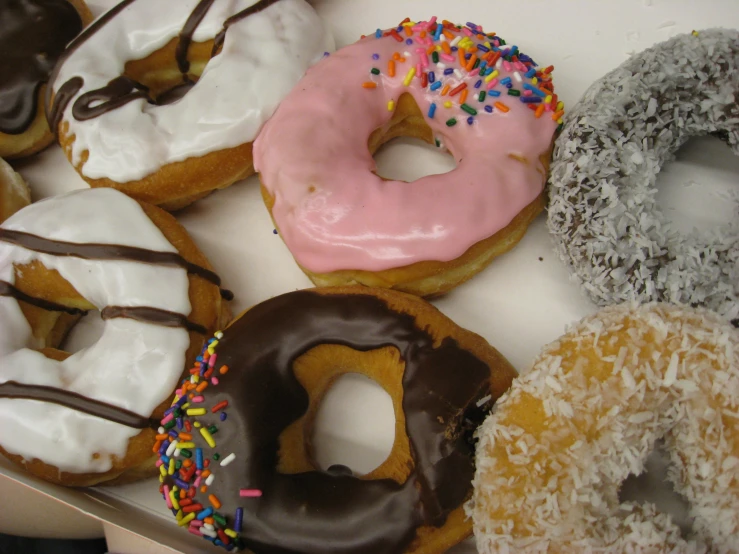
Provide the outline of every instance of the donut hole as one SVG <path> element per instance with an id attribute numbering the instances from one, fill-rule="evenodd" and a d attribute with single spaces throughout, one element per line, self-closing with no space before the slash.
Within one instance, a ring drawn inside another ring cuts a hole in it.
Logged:
<path id="1" fill-rule="evenodd" d="M 421 139 L 413 137 L 398 137 L 391 140 L 381 146 L 374 156 L 377 168 L 375 173 L 385 179 L 398 181 L 411 182 L 426 176 L 447 173 L 456 168 L 456 163 L 453 157 L 441 146 L 431 145 Z"/>
<path id="2" fill-rule="evenodd" d="M 363 475 L 370 473 L 382 464 L 388 457 L 393 447 L 395 419 L 392 400 L 389 394 L 373 380 L 358 373 L 348 373 L 336 379 L 324 397 L 317 410 L 312 439 L 313 458 L 320 469 L 331 471 L 340 469 L 334 466 L 342 466 L 350 468 L 354 474 Z"/>
<path id="3" fill-rule="evenodd" d="M 369 479 L 393 479 L 402 484 L 406 480 L 412 468 L 410 449 L 402 406 L 404 365 L 396 348 L 388 347 L 362 352 L 343 345 L 320 344 L 294 360 L 293 369 L 295 377 L 308 394 L 309 406 L 305 414 L 286 428 L 279 437 L 280 449 L 277 471 L 289 474 L 318 470 L 351 472 Z"/>
<path id="4" fill-rule="evenodd" d="M 386 125 L 372 133 L 368 141 L 368 148 L 374 157 L 376 165 L 375 173 L 384 179 L 411 182 L 429 175 L 448 173 L 456 168 L 456 161 L 446 149 L 443 140 L 434 136 L 412 96 L 404 93 L 399 99 L 393 116 Z"/>
<path id="5" fill-rule="evenodd" d="M 66 352 L 73 354 L 96 343 L 102 335 L 104 327 L 104 323 L 99 310 L 91 310 L 81 317 L 68 332 L 61 344 L 59 348 Z"/>
<path id="6" fill-rule="evenodd" d="M 690 506 L 686 498 L 674 490 L 673 484 L 668 480 L 668 475 L 673 468 L 663 442 L 659 441 L 646 460 L 644 472 L 639 475 L 630 475 L 622 484 L 619 490 L 619 502 L 630 502 L 638 504 L 651 503 L 662 513 L 669 514 L 672 518 L 673 523 L 679 527 L 683 539 L 689 540 L 693 534 L 693 520 L 689 514 Z"/>
<path id="7" fill-rule="evenodd" d="M 676 152 L 674 160 L 664 165 L 656 180 L 656 200 L 665 219 L 671 223 L 674 229 L 683 234 L 688 234 L 696 231 L 701 233 L 708 232 L 736 220 L 739 213 L 739 156 L 735 156 L 724 140 L 713 136 L 692 137 Z"/>

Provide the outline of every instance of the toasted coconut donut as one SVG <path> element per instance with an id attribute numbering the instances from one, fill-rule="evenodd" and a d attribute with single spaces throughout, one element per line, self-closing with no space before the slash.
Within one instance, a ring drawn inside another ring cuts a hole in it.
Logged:
<path id="1" fill-rule="evenodd" d="M 38 476 L 62 485 L 85 486 L 112 480 L 123 482 L 152 474 L 155 428 L 150 419 L 160 417 L 183 372 L 192 363 L 208 335 L 223 324 L 228 312 L 219 293 L 218 278 L 183 228 L 170 215 L 157 208 L 137 202 L 112 189 L 78 191 L 40 201 L 21 210 L 0 226 L 0 321 L 3 331 L 0 341 L 0 452 Z M 71 355 L 58 349 L 69 329 L 85 311 L 99 309 L 105 323 L 98 342 Z"/>
<path id="2" fill-rule="evenodd" d="M 16 173 L 8 163 L 0 158 L 0 223 L 22 208 L 31 203 L 30 190 L 20 174 Z"/>
<path id="3" fill-rule="evenodd" d="M 255 165 L 260 174 L 264 200 L 281 235 L 302 270 L 318 285 L 360 284 L 392 288 L 424 296 L 444 293 L 482 270 L 493 258 L 513 248 L 543 206 L 543 195 L 552 143 L 562 111 L 553 88 L 549 68 L 538 70 L 530 58 L 472 23 L 462 29 L 433 21 L 404 24 L 399 27 L 368 37 L 333 54 L 311 69 L 277 110 L 255 143 Z M 387 180 L 377 175 L 373 154 L 383 143 L 400 136 L 415 137 L 449 150 L 458 164 L 450 173 L 426 176 L 411 183 Z"/>
<path id="4" fill-rule="evenodd" d="M 471 522 L 465 518 L 462 503 L 470 497 L 473 471 L 471 433 L 483 418 L 487 407 L 507 389 L 516 372 L 505 359 L 479 336 L 460 328 L 422 299 L 397 292 L 363 287 L 346 287 L 297 291 L 268 300 L 246 312 L 204 349 L 202 363 L 177 392 L 173 406 L 163 421 L 160 465 L 163 496 L 182 527 L 227 547 L 249 548 L 256 552 L 429 553 L 443 552 L 471 533 Z M 374 379 L 392 398 L 396 417 L 395 440 L 388 459 L 366 476 L 358 476 L 342 465 L 322 472 L 314 461 L 311 443 L 313 423 L 322 398 L 337 378 L 352 371 Z M 177 417 L 185 417 L 180 429 L 173 429 Z M 178 461 L 183 464 L 179 471 L 171 470 Z"/>
<path id="5" fill-rule="evenodd" d="M 592 85 L 567 117 L 557 142 L 552 167 L 548 224 L 559 256 L 590 298 L 600 306 L 630 301 L 660 301 L 710 309 L 739 325 L 739 209 L 732 221 L 708 232 L 679 233 L 665 219 L 656 200 L 656 178 L 661 168 L 690 137 L 711 134 L 720 135 L 739 156 L 739 30 L 711 29 L 673 37 L 632 57 Z"/>
<path id="6" fill-rule="evenodd" d="M 54 140 L 45 116 L 43 98 L 50 73 L 66 46 L 93 18 L 91 13 L 83 0 L 15 0 L 0 3 L 0 50 L 4 59 L 0 67 L 0 157 L 13 158 L 31 155 L 49 145 Z"/>
<path id="7" fill-rule="evenodd" d="M 470 508 L 480 553 L 614 553 L 648 552 L 653 553 L 736 552 L 739 524 L 739 332 L 713 313 L 652 303 L 642 307 L 623 305 L 604 309 L 570 329 L 563 337 L 545 348 L 530 371 L 517 380 L 479 430 L 474 496 Z M 690 502 L 694 536 L 685 541 L 669 515 L 659 513 L 652 504 L 619 503 L 619 487 L 630 474 L 642 474 L 647 455 L 662 438 L 674 468 L 667 474 L 676 491 Z"/>
<path id="8" fill-rule="evenodd" d="M 50 106 L 49 118 L 71 163 L 92 187 L 114 187 L 133 197 L 169 209 L 178 209 L 218 188 L 225 187 L 253 173 L 252 143 L 261 126 L 311 63 L 333 48 L 333 40 L 316 13 L 304 0 L 180 0 L 173 5 L 169 0 L 125 0 L 97 21 L 71 45 L 52 82 L 54 103 Z"/>

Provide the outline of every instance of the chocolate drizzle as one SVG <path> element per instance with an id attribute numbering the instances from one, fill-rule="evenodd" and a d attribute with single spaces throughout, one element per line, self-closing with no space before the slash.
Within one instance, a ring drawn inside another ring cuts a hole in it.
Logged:
<path id="1" fill-rule="evenodd" d="M 228 28 L 239 21 L 264 10 L 280 0 L 260 0 L 250 7 L 237 13 L 230 17 L 224 22 L 222 30 L 218 33 L 214 39 L 214 43 L 212 52 L 212 56 L 218 55 L 223 45 Z"/>
<path id="2" fill-rule="evenodd" d="M 208 331 L 205 327 L 191 321 L 185 316 L 178 313 L 151 307 L 133 307 L 107 306 L 101 312 L 101 318 L 105 320 L 117 318 L 126 318 L 167 327 L 181 327 L 193 332 L 205 335 Z"/>
<path id="3" fill-rule="evenodd" d="M 201 0 L 190 15 L 179 35 L 179 40 L 176 49 L 175 55 L 178 68 L 180 72 L 184 77 L 189 72 L 190 64 L 187 58 L 188 51 L 194 33 L 215 0 Z"/>
<path id="4" fill-rule="evenodd" d="M 23 292 L 4 280 L 0 280 L 0 296 L 8 296 L 35 306 L 45 310 L 63 312 L 73 315 L 84 315 L 88 312 L 81 309 L 70 307 L 40 298 L 33 297 Z"/>
<path id="5" fill-rule="evenodd" d="M 379 553 L 402 552 L 414 538 L 416 529 L 423 524 L 437 526 L 443 524 L 449 513 L 469 496 L 474 469 L 473 460 L 474 450 L 465 438 L 463 420 L 474 417 L 482 420 L 473 407 L 490 391 L 490 367 L 449 338 L 435 348 L 433 337 L 418 327 L 413 316 L 395 312 L 379 299 L 368 295 L 334 295 L 300 291 L 276 297 L 251 309 L 225 331 L 217 349 L 218 361 L 230 367 L 227 386 L 212 388 L 207 402 L 229 401 L 229 423 L 219 424 L 218 443 L 237 457 L 227 468 L 218 468 L 218 475 L 208 492 L 217 496 L 224 505 L 219 512 L 232 515 L 237 507 L 244 508 L 244 527 L 240 535 L 248 548 L 261 553 Z M 344 472 L 312 472 L 289 475 L 276 472 L 280 433 L 308 410 L 308 396 L 291 371 L 294 360 L 318 344 L 341 344 L 363 352 L 388 346 L 397 348 L 405 364 L 403 405 L 415 468 L 402 486 L 391 480 L 363 480 Z M 256 487 L 264 492 L 260 498 L 239 499 L 238 489 Z"/>
<path id="6" fill-rule="evenodd" d="M 215 0 L 200 0 L 188 17 L 179 35 L 175 51 L 175 60 L 182 77 L 182 83 L 161 94 L 155 99 L 150 97 L 148 87 L 123 75 L 112 80 L 104 87 L 86 92 L 76 99 L 73 104 L 72 115 L 77 121 L 85 121 L 102 115 L 137 99 L 144 98 L 150 103 L 158 105 L 171 104 L 183 97 L 195 84 L 188 74 L 190 66 L 187 56 L 195 32 Z M 53 130 L 57 133 L 59 124 L 67 105 L 82 86 L 83 81 L 81 77 L 73 77 L 62 85 L 50 104 L 51 95 L 47 93 L 47 117 Z M 89 38 L 96 33 L 134 0 L 125 0 L 101 17 L 73 42 L 58 65 L 51 80 L 53 85 L 57 73 L 64 60 Z M 259 0 L 254 5 L 231 16 L 224 22 L 222 30 L 215 37 L 211 56 L 216 56 L 221 50 L 228 28 L 235 23 L 270 6 L 280 0 Z"/>
<path id="7" fill-rule="evenodd" d="M 101 313 L 101 318 L 105 320 L 117 318 L 126 318 L 168 327 L 182 327 L 189 331 L 205 335 L 208 330 L 203 326 L 191 321 L 181 314 L 152 307 L 134 307 L 106 306 Z M 86 315 L 89 311 L 67 306 L 44 299 L 30 296 L 4 280 L 0 280 L 0 296 L 8 296 L 48 311 L 56 311 L 63 312 L 73 315 Z"/>
<path id="8" fill-rule="evenodd" d="M 0 398 L 23 399 L 35 400 L 57 404 L 129 427 L 137 429 L 156 428 L 156 422 L 125 409 L 110 404 L 86 397 L 70 391 L 47 386 L 22 384 L 14 381 L 7 381 L 0 384 Z"/>
<path id="9" fill-rule="evenodd" d="M 4 57 L 0 67 L 0 131 L 9 134 L 21 134 L 30 127 L 37 113 L 39 87 L 47 81 L 57 60 L 67 45 L 82 29 L 82 21 L 74 7 L 65 0 L 16 0 L 0 2 L 0 51 Z"/>
<path id="10" fill-rule="evenodd" d="M 125 76 L 121 76 L 109 82 L 106 87 L 84 93 L 74 102 L 72 112 L 74 117 L 79 121 L 83 121 L 97 117 L 139 98 L 148 98 L 148 90 L 137 82 Z"/>
<path id="11" fill-rule="evenodd" d="M 111 244 L 83 243 L 73 243 L 48 239 L 28 233 L 8 229 L 0 228 L 0 240 L 12 244 L 41 253 L 59 256 L 67 256 L 90 260 L 125 260 L 155 265 L 174 266 L 185 269 L 189 274 L 196 275 L 220 287 L 221 279 L 212 271 L 192 263 L 183 258 L 179 253 L 154 251 L 135 247 Z M 221 296 L 230 301 L 234 294 L 227 290 L 221 289 Z"/>

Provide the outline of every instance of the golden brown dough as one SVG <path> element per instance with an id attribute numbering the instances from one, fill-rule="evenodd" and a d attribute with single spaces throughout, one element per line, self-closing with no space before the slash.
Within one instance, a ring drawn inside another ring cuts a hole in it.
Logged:
<path id="1" fill-rule="evenodd" d="M 12 167 L 6 162 L 0 158 L 0 223 L 22 208 L 31 203 L 30 190 L 20 174 L 16 173 Z"/>

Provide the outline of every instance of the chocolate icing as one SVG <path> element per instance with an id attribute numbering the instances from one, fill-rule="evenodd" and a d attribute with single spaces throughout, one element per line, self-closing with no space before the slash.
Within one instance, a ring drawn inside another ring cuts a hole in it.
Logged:
<path id="1" fill-rule="evenodd" d="M 47 80 L 57 60 L 67 45 L 82 29 L 82 21 L 74 7 L 65 0 L 12 0 L 0 2 L 0 50 L 3 54 L 3 62 L 0 66 L 0 131 L 9 134 L 20 134 L 29 128 L 36 115 L 39 89 Z"/>
<path id="2" fill-rule="evenodd" d="M 244 508 L 244 523 L 241 538 L 247 547 L 258 553 L 377 553 L 402 552 L 413 539 L 419 525 L 442 526 L 450 512 L 468 497 L 474 472 L 472 445 L 468 442 L 463 421 L 475 417 L 474 427 L 483 420 L 474 405 L 489 393 L 490 367 L 448 337 L 435 349 L 433 338 L 417 326 L 413 316 L 393 311 L 381 300 L 369 295 L 323 295 L 309 291 L 300 291 L 273 298 L 249 310 L 226 330 L 217 347 L 218 363 L 231 367 L 222 386 L 209 388 L 205 405 L 209 415 L 198 420 L 205 425 L 218 424 L 217 445 L 222 456 L 233 452 L 237 458 L 227 468 L 215 467 L 216 478 L 207 493 L 216 495 L 223 505 L 219 512 L 232 517 L 237 507 Z M 308 410 L 308 396 L 291 371 L 294 360 L 315 346 L 326 343 L 344 345 L 363 352 L 387 346 L 397 347 L 405 364 L 403 406 L 415 467 L 403 486 L 391 480 L 362 480 L 344 471 L 316 472 L 288 475 L 276 472 L 280 433 Z M 209 413 L 211 406 L 228 399 L 228 421 L 221 423 Z M 260 498 L 239 498 L 238 491 L 243 488 L 258 488 L 264 492 Z M 208 457 L 214 452 L 200 441 Z"/>
<path id="3" fill-rule="evenodd" d="M 181 327 L 186 329 L 203 335 L 207 333 L 207 329 L 202 325 L 192 322 L 185 316 L 178 313 L 151 307 L 135 307 L 107 306 L 101 312 L 101 318 L 104 320 L 118 318 L 127 318 L 162 326 L 171 327 Z"/>
<path id="4" fill-rule="evenodd" d="M 101 311 L 102 320 L 118 318 L 127 318 L 168 327 L 181 327 L 200 334 L 207 334 L 205 327 L 189 320 L 184 315 L 174 312 L 151 307 L 134 307 L 108 306 Z M 0 296 L 8 296 L 49 311 L 59 311 L 74 315 L 86 315 L 89 311 L 77 308 L 70 307 L 47 300 L 31 296 L 18 289 L 8 282 L 0 280 Z"/>
<path id="5" fill-rule="evenodd" d="M 7 381 L 0 384 L 0 398 L 32 399 L 57 404 L 123 425 L 138 429 L 153 427 L 155 422 L 128 410 L 103 402 L 86 397 L 70 391 L 47 386 L 22 384 L 14 381 Z"/>
<path id="6" fill-rule="evenodd" d="M 8 296 L 35 306 L 45 310 L 64 312 L 73 315 L 85 315 L 88 311 L 77 308 L 70 307 L 40 298 L 33 297 L 23 292 L 4 280 L 0 280 L 0 296 Z"/>
<path id="7" fill-rule="evenodd" d="M 187 58 L 188 51 L 194 33 L 211 6 L 214 0 L 201 0 L 190 15 L 179 35 L 179 40 L 176 49 L 175 56 L 179 71 L 184 77 L 189 72 L 190 64 Z"/>
<path id="8" fill-rule="evenodd" d="M 280 0 L 261 0 L 250 7 L 237 13 L 230 17 L 224 22 L 222 30 L 218 33 L 214 39 L 214 43 L 212 52 L 212 56 L 217 55 L 220 51 L 225 40 L 225 36 L 229 27 L 237 22 L 257 13 L 260 12 L 274 4 Z"/>
<path id="9" fill-rule="evenodd" d="M 178 253 L 154 251 L 140 248 L 114 244 L 74 243 L 49 239 L 28 233 L 8 229 L 0 228 L 0 240 L 37 252 L 59 256 L 67 256 L 90 260 L 125 260 L 155 265 L 176 266 L 184 269 L 190 274 L 196 275 L 220 287 L 221 281 L 217 274 L 210 270 L 189 262 Z M 221 289 L 221 295 L 229 301 L 234 297 L 231 291 Z"/>

